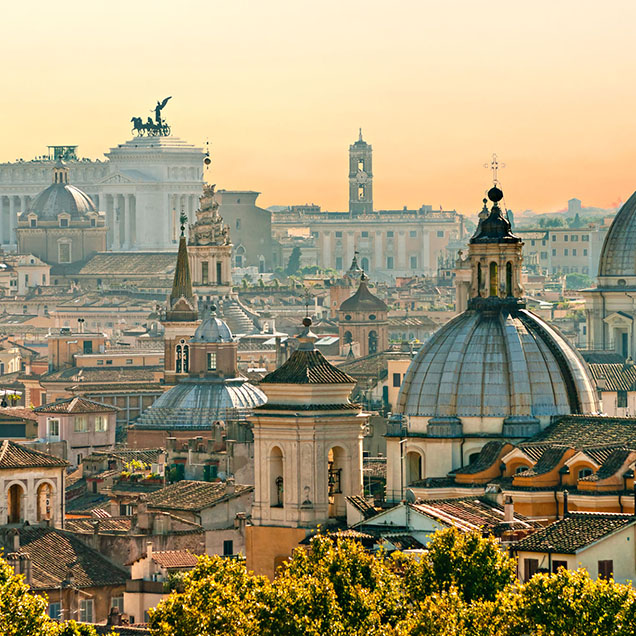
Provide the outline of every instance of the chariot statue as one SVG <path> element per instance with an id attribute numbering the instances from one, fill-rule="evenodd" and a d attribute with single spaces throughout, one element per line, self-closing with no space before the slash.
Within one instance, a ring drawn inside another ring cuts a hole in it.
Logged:
<path id="1" fill-rule="evenodd" d="M 132 117 L 131 121 L 133 125 L 132 134 L 138 136 L 170 136 L 171 130 L 169 126 L 162 117 L 162 111 L 165 107 L 167 103 L 172 97 L 170 96 L 158 102 L 154 108 L 155 120 L 150 117 L 144 122 L 142 117 Z"/>

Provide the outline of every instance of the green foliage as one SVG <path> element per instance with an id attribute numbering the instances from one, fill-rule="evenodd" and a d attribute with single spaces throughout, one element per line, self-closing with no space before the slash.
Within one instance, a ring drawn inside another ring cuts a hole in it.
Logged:
<path id="1" fill-rule="evenodd" d="M 248 573 L 242 562 L 218 557 L 202 557 L 194 570 L 183 577 L 182 591 L 174 592 L 151 613 L 150 628 L 153 636 L 381 636 L 556 636 L 571 634 L 579 636 L 624 636 L 636 634 L 636 593 L 630 586 L 616 584 L 612 581 L 592 580 L 585 571 L 560 570 L 558 574 L 539 574 L 522 586 L 515 581 L 515 561 L 507 556 L 492 538 L 483 538 L 478 532 L 463 534 L 451 529 L 437 532 L 419 561 L 402 554 L 369 553 L 354 541 L 333 541 L 319 534 L 306 549 L 297 549 L 273 581 Z"/>
<path id="2" fill-rule="evenodd" d="M 585 274 L 579 273 L 570 273 L 566 275 L 566 289 L 571 290 L 577 290 L 592 287 L 594 283 L 593 279 L 589 276 Z"/>
<path id="3" fill-rule="evenodd" d="M 285 272 L 289 276 L 294 274 L 300 269 L 300 262 L 301 252 L 300 247 L 294 246 L 290 254 Z"/>

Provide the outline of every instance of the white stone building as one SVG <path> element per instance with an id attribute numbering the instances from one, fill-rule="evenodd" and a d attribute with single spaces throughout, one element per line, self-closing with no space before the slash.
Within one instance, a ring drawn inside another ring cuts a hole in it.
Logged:
<path id="1" fill-rule="evenodd" d="M 92 197 L 98 210 L 105 212 L 108 229 L 107 247 L 114 250 L 174 249 L 178 241 L 180 212 L 184 211 L 193 224 L 203 183 L 204 151 L 174 136 L 136 137 L 105 152 L 106 160 L 77 159 L 72 149 L 64 154 L 69 171 L 69 181 Z M 28 209 L 32 201 L 50 182 L 51 171 L 54 161 L 47 158 L 39 158 L 29 161 L 0 163 L 0 244 L 5 249 L 14 249 L 16 241 L 17 216 Z"/>

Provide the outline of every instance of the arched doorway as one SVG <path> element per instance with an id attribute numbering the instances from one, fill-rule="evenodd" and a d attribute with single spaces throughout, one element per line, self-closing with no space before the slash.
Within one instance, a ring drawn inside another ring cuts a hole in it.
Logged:
<path id="1" fill-rule="evenodd" d="M 349 331 L 345 331 L 343 335 L 344 344 L 348 344 L 352 343 L 353 339 L 352 333 Z"/>
<path id="2" fill-rule="evenodd" d="M 343 517 L 346 513 L 345 500 L 346 486 L 344 482 L 346 478 L 346 457 L 344 449 L 340 447 L 332 447 L 328 454 L 328 467 L 327 465 L 328 484 L 329 517 Z"/>
<path id="3" fill-rule="evenodd" d="M 37 493 L 37 521 L 49 521 L 52 519 L 53 501 L 53 488 L 49 483 L 45 482 L 38 486 Z"/>
<path id="4" fill-rule="evenodd" d="M 368 353 L 371 354 L 377 353 L 378 347 L 378 336 L 376 331 L 373 330 L 368 333 Z"/>
<path id="5" fill-rule="evenodd" d="M 279 447 L 275 446 L 270 453 L 270 506 L 284 508 L 284 463 L 282 451 Z"/>
<path id="6" fill-rule="evenodd" d="M 423 478 L 423 459 L 421 454 L 416 451 L 407 451 L 405 459 L 405 482 L 407 486 L 419 481 Z"/>
<path id="7" fill-rule="evenodd" d="M 22 486 L 18 484 L 14 484 L 9 488 L 8 495 L 8 523 L 19 523 L 23 521 L 24 494 L 24 490 Z"/>

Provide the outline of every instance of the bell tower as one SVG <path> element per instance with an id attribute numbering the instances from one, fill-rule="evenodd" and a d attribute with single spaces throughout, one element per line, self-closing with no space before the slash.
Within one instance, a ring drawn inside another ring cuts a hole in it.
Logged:
<path id="1" fill-rule="evenodd" d="M 351 216 L 355 216 L 363 214 L 369 214 L 373 212 L 373 187 L 372 182 L 373 178 L 372 167 L 372 146 L 363 140 L 361 128 L 359 134 L 359 139 L 349 147 L 349 212 Z"/>

